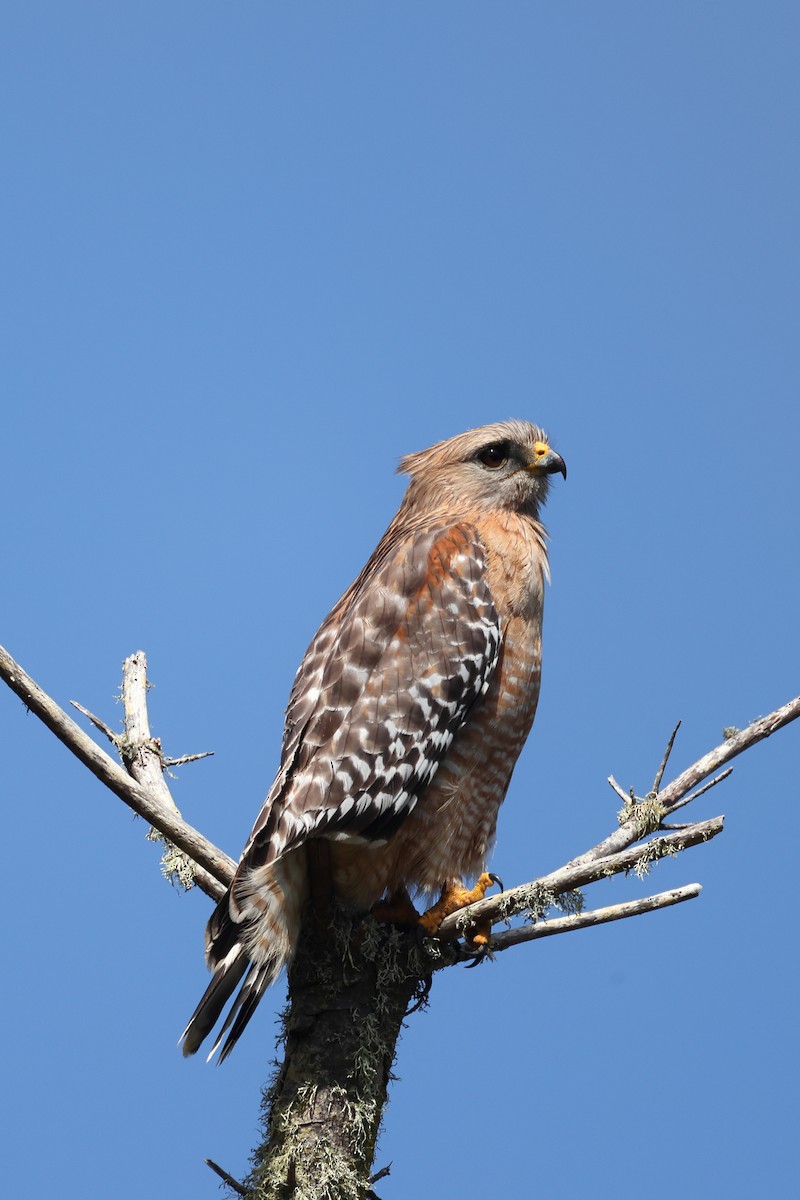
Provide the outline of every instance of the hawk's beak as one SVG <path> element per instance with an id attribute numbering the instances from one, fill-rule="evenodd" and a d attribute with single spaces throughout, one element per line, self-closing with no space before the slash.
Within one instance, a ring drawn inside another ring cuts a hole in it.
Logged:
<path id="1" fill-rule="evenodd" d="M 562 457 L 543 442 L 535 442 L 533 449 L 533 460 L 528 467 L 531 472 L 538 475 L 561 473 L 566 480 L 567 474 L 566 465 Z"/>

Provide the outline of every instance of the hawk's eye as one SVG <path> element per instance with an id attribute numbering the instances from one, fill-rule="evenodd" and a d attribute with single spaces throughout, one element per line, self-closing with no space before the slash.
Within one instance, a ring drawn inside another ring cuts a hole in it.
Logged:
<path id="1" fill-rule="evenodd" d="M 487 446 L 478 453 L 477 457 L 479 462 L 485 466 L 491 468 L 497 468 L 503 465 L 508 459 L 508 450 L 505 443 L 496 443 Z"/>

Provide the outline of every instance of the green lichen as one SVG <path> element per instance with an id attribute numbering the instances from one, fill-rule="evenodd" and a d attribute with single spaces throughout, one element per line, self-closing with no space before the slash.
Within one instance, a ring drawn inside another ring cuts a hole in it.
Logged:
<path id="1" fill-rule="evenodd" d="M 312 1086 L 298 1090 L 297 1104 L 285 1107 L 274 1132 L 281 1149 L 250 1176 L 245 1182 L 248 1196 L 253 1200 L 288 1200 L 296 1196 L 309 1200 L 362 1200 L 369 1185 L 368 1168 L 356 1166 L 349 1147 L 328 1143 L 314 1145 L 313 1161 L 309 1159 L 304 1130 L 309 1120 L 325 1118 L 322 1112 L 314 1119 L 317 1090 Z M 350 1127 L 361 1130 L 368 1128 L 370 1116 L 347 1101 L 345 1094 L 339 1095 L 336 1089 L 330 1089 L 326 1097 L 332 1104 L 338 1102 L 344 1105 Z"/>
<path id="2" fill-rule="evenodd" d="M 161 872 L 171 885 L 177 889 L 187 891 L 195 886 L 196 863 L 181 851 L 159 831 L 151 827 L 146 836 L 148 840 L 163 845 L 161 864 Z"/>
<path id="3" fill-rule="evenodd" d="M 557 897 L 555 893 L 544 885 L 537 882 L 515 889 L 516 895 L 515 912 L 524 912 L 525 919 L 534 924 L 543 918 L 549 909 L 557 904 Z"/>
<path id="4" fill-rule="evenodd" d="M 556 899 L 556 905 L 560 911 L 566 915 L 576 915 L 582 912 L 584 907 L 584 899 L 583 895 L 579 890 L 575 889 L 560 894 Z"/>
<path id="5" fill-rule="evenodd" d="M 398 1032 L 410 998 L 421 1004 L 430 985 L 430 955 L 407 933 L 369 918 L 357 920 L 335 905 L 324 928 L 312 918 L 306 920 L 300 946 L 290 977 L 294 1000 L 282 1023 L 287 1044 L 286 1060 L 263 1094 L 264 1142 L 253 1155 L 253 1169 L 245 1185 L 252 1200 L 362 1200 L 369 1188 L 369 1172 L 389 1082 Z"/>
<path id="6" fill-rule="evenodd" d="M 642 880 L 648 875 L 651 866 L 662 858 L 675 856 L 683 847 L 679 845 L 668 843 L 661 839 L 655 839 L 644 846 L 641 854 L 631 869 L 638 879 Z"/>
<path id="7" fill-rule="evenodd" d="M 617 812 L 618 824 L 623 825 L 633 821 L 637 840 L 658 830 L 667 812 L 655 794 L 651 793 L 642 799 L 636 798 L 631 804 L 627 804 Z"/>

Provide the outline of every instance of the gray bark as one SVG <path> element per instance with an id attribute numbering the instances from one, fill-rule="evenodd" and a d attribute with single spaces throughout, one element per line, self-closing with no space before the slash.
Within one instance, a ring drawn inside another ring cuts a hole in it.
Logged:
<path id="1" fill-rule="evenodd" d="M 362 1200 L 370 1190 L 370 1172 L 401 1025 L 409 1009 L 423 1002 L 430 985 L 431 966 L 415 936 L 369 919 L 356 923 L 336 905 L 324 916 L 311 910 L 304 924 L 300 945 L 289 974 L 289 1005 L 284 1015 L 285 1059 L 271 1085 L 264 1092 L 262 1142 L 253 1153 L 253 1170 L 244 1185 L 254 1200 Z"/>

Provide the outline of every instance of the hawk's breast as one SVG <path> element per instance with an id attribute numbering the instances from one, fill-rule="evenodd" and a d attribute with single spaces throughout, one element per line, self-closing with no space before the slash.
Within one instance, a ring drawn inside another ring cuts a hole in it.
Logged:
<path id="1" fill-rule="evenodd" d="M 474 705 L 415 807 L 388 843 L 379 847 L 333 847 L 335 890 L 364 908 L 402 886 L 436 892 L 448 879 L 474 876 L 482 870 L 494 839 L 498 811 L 508 788 L 511 775 L 534 718 L 540 685 L 543 592 L 547 563 L 542 526 L 513 514 L 492 515 L 477 525 L 486 554 L 486 579 L 502 625 L 502 647 L 487 693 Z"/>

